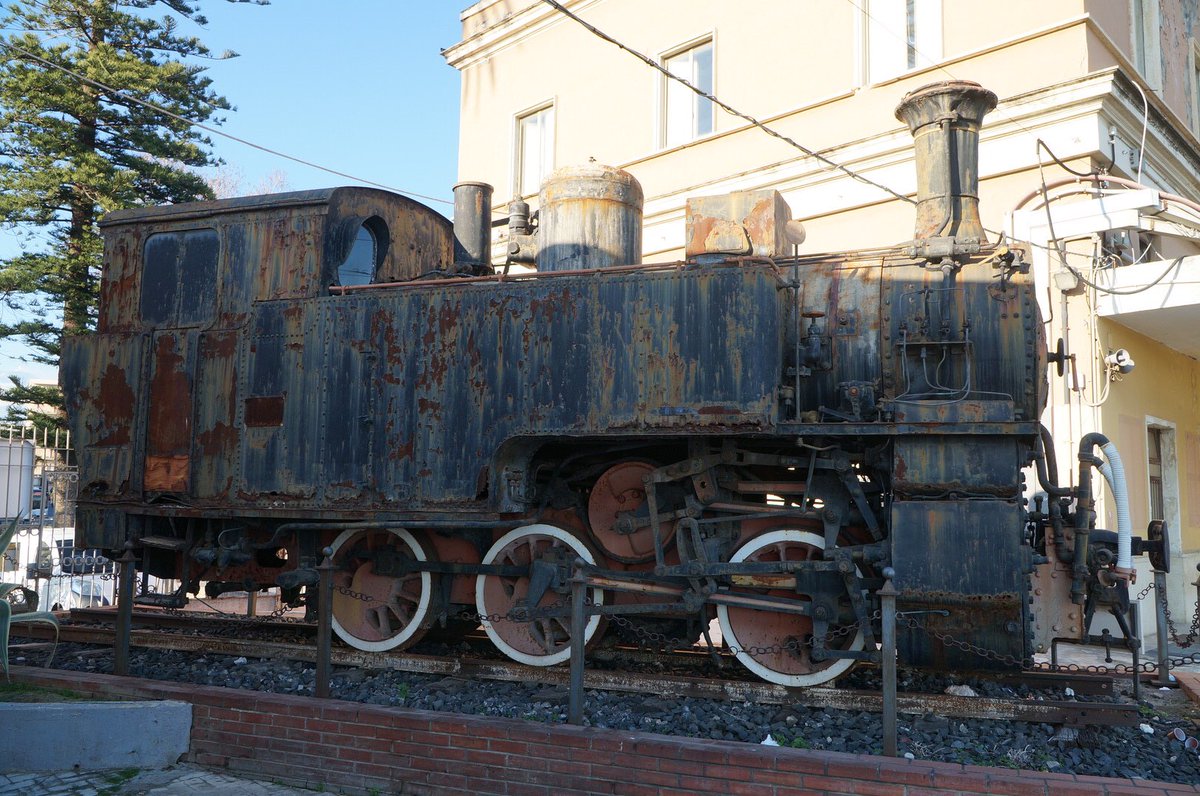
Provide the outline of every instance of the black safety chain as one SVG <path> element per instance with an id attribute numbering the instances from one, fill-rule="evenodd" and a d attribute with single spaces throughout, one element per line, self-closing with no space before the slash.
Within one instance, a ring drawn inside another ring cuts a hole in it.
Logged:
<path id="1" fill-rule="evenodd" d="M 514 609 L 507 612 L 498 612 L 491 614 L 482 614 L 466 610 L 458 612 L 454 617 L 468 622 L 487 623 L 492 624 L 500 622 L 523 623 L 533 621 L 521 615 L 524 609 L 518 610 Z M 565 610 L 569 611 L 570 603 L 564 600 L 554 604 L 538 607 L 538 611 Z M 590 598 L 585 598 L 585 605 L 590 606 L 595 605 Z"/>
<path id="2" fill-rule="evenodd" d="M 1039 664 L 1029 657 L 1019 658 L 1013 655 L 1003 654 L 985 647 L 960 640 L 949 634 L 941 633 L 923 625 L 910 617 L 898 616 L 898 621 L 908 627 L 922 632 L 941 641 L 946 645 L 986 659 L 1002 663 L 1009 666 L 1018 666 L 1025 670 L 1047 671 L 1065 673 L 1112 674 L 1152 673 L 1158 671 L 1158 664 L 1152 661 L 1144 662 L 1135 667 L 1127 664 L 1118 664 L 1114 666 L 1067 664 Z M 1200 652 L 1187 655 L 1167 658 L 1168 668 L 1173 668 L 1200 663 Z"/>
<path id="3" fill-rule="evenodd" d="M 1183 648 L 1190 648 L 1195 642 L 1197 637 L 1200 633 L 1200 600 L 1196 601 L 1189 631 L 1186 637 L 1180 637 L 1174 627 L 1169 606 L 1164 593 L 1163 598 L 1163 610 L 1165 621 L 1170 637 L 1174 643 Z"/>
<path id="4" fill-rule="evenodd" d="M 302 618 L 285 617 L 284 615 L 290 611 L 304 606 L 297 605 L 287 602 L 281 602 L 279 607 L 267 614 L 261 615 L 257 615 L 251 618 L 254 622 L 266 622 L 282 620 L 284 622 L 293 622 L 297 623 L 304 622 Z"/>
<path id="5" fill-rule="evenodd" d="M 995 661 L 1010 666 L 1019 666 L 1023 668 L 1030 668 L 1034 667 L 1034 661 L 1029 657 L 1021 658 L 1008 654 L 1003 654 L 980 645 L 959 639 L 948 633 L 942 633 L 924 625 L 912 617 L 897 613 L 897 622 L 903 624 L 908 628 L 920 631 L 940 641 L 946 646 L 952 647 L 988 660 Z"/>
<path id="6" fill-rule="evenodd" d="M 1195 602 L 1193 614 L 1189 630 L 1186 636 L 1180 636 L 1175 628 L 1166 592 L 1162 594 L 1163 611 L 1169 636 L 1174 643 L 1184 649 L 1191 648 L 1200 634 L 1200 598 Z M 1154 583 L 1150 583 L 1137 596 L 1138 601 L 1144 599 L 1149 592 L 1155 589 Z"/>
<path id="7" fill-rule="evenodd" d="M 366 593 L 358 592 L 348 587 L 342 586 L 333 586 L 334 590 L 350 598 L 366 602 L 372 602 L 377 601 L 375 597 Z"/>
<path id="8" fill-rule="evenodd" d="M 647 646 L 658 648 L 676 648 L 693 646 L 695 642 L 686 638 L 671 638 L 660 632 L 648 629 L 620 615 L 610 615 L 610 619 L 617 625 L 629 630 L 640 639 L 645 641 Z M 726 644 L 732 654 L 736 655 L 743 652 L 753 657 L 799 651 L 804 648 L 813 648 L 813 640 L 803 641 L 799 639 L 793 639 L 783 643 L 764 646 L 737 647 L 725 639 Z M 826 635 L 827 641 L 848 635 L 858 630 L 862 623 L 857 622 L 839 626 L 828 631 Z M 876 611 L 865 620 L 869 622 L 880 618 L 880 612 Z"/>
<path id="9" fill-rule="evenodd" d="M 610 620 L 617 626 L 628 630 L 638 638 L 639 646 L 645 648 L 664 649 L 668 648 L 673 649 L 692 646 L 693 641 L 686 638 L 672 638 L 663 633 L 647 628 L 620 615 L 610 615 Z"/>

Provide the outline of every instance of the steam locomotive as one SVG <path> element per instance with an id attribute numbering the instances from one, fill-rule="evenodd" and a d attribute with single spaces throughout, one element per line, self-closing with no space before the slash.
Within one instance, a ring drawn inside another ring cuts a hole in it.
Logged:
<path id="1" fill-rule="evenodd" d="M 492 268 L 489 186 L 456 185 L 454 225 L 408 197 L 351 187 L 114 212 L 104 220 L 105 256 L 97 330 L 65 340 L 61 373 L 81 471 L 76 545 L 116 551 L 131 541 L 142 573 L 179 580 L 176 594 L 140 594 L 139 602 L 181 607 L 190 595 L 281 586 L 285 600 L 331 613 L 334 630 L 348 645 L 370 651 L 401 649 L 469 611 L 504 655 L 535 666 L 562 662 L 570 651 L 569 582 L 577 568 L 587 580 L 589 644 L 615 629 L 641 637 L 699 639 L 716 619 L 724 645 L 756 675 L 792 687 L 822 683 L 877 655 L 879 590 L 889 567 L 901 610 L 926 612 L 898 630 L 901 662 L 939 668 L 1016 666 L 1057 637 L 1083 637 L 1090 613 L 1127 606 L 1131 553 L 1142 546 L 1127 533 L 1096 530 L 1090 475 L 1099 438 L 1088 437 L 1076 489 L 1060 488 L 1044 457 L 1040 423 L 1048 357 L 1031 276 L 1019 248 L 988 243 L 978 216 L 976 156 L 980 123 L 997 98 L 976 84 L 958 80 L 912 91 L 896 110 L 915 135 L 919 183 L 915 240 L 893 249 L 797 256 L 802 231 L 778 192 L 752 191 L 688 201 L 686 260 L 640 265 L 642 191 L 631 174 L 596 165 L 556 172 L 541 189 L 536 227 L 521 201 L 509 207 L 509 259 L 535 269 Z M 313 585 L 326 546 L 335 569 L 332 604 L 318 606 Z M 1022 469 L 1037 465 L 1046 498 L 1027 504 Z"/>

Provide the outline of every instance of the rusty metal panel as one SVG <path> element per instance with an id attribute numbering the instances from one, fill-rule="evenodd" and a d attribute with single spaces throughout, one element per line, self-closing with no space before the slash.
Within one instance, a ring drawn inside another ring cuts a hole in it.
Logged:
<path id="1" fill-rule="evenodd" d="M 1021 508 L 1014 500 L 895 500 L 891 510 L 892 563 L 901 610 L 943 609 L 949 611 L 947 618 L 929 614 L 920 617 L 922 626 L 963 639 L 1003 655 L 1013 655 L 1019 660 L 1027 653 L 1025 632 L 1031 550 L 1022 541 L 1024 523 Z M 903 660 L 916 665 L 964 668 L 993 668 L 998 663 L 946 645 L 923 631 L 901 628 L 897 637 Z"/>
<path id="2" fill-rule="evenodd" d="M 202 498 L 224 497 L 228 495 L 233 485 L 240 434 L 237 424 L 238 390 L 239 335 L 237 331 L 217 331 L 200 334 L 195 390 L 196 418 L 192 457 L 192 495 Z"/>
<path id="3" fill-rule="evenodd" d="M 787 292 L 793 297 L 787 319 L 789 363 L 799 353 L 800 365 L 809 370 L 809 374 L 799 380 L 798 405 L 800 412 L 813 413 L 813 419 L 829 419 L 820 415 L 821 408 L 843 411 L 841 384 L 849 382 L 879 386 L 880 382 L 880 336 L 882 268 L 878 261 L 862 263 L 807 264 L 788 269 L 787 282 L 800 287 Z M 819 340 L 820 354 L 815 361 L 807 355 L 809 340 Z"/>
<path id="4" fill-rule="evenodd" d="M 234 326 L 243 319 L 252 302 L 302 297 L 316 295 L 321 287 L 320 241 L 324 226 L 323 208 L 301 207 L 227 219 L 219 319 L 222 326 Z"/>
<path id="5" fill-rule="evenodd" d="M 723 267 L 662 272 L 629 273 L 403 290 L 363 297 L 359 315 L 371 318 L 371 345 L 378 352 L 377 461 L 372 467 L 379 487 L 403 500 L 410 491 L 418 503 L 473 501 L 498 445 L 505 440 L 526 437 L 597 436 L 614 433 L 681 434 L 728 430 L 766 431 L 774 424 L 781 352 L 778 312 L 763 311 L 781 301 L 775 273 L 766 267 Z"/>
<path id="6" fill-rule="evenodd" d="M 378 356 L 371 337 L 371 321 L 362 300 L 353 298 L 348 301 L 323 303 L 318 336 L 323 348 L 323 361 L 319 371 L 323 409 L 320 425 L 320 454 L 323 471 L 320 480 L 326 502 L 363 499 L 374 484 L 372 469 L 374 435 L 371 430 L 377 419 L 374 413 L 374 397 L 377 385 L 373 377 Z"/>
<path id="7" fill-rule="evenodd" d="M 895 445 L 893 468 L 893 488 L 898 495 L 918 495 L 941 496 L 951 493 L 962 495 L 1015 498 L 1019 491 L 1018 457 L 1017 440 L 1012 437 L 973 437 L 965 444 L 947 437 L 930 434 L 897 438 Z"/>
<path id="8" fill-rule="evenodd" d="M 189 487 L 193 422 L 192 416 L 193 408 L 191 374 L 195 371 L 198 334 L 191 332 L 160 332 L 153 335 L 151 346 L 151 368 L 145 430 L 146 435 L 144 485 L 147 491 L 170 492 L 187 492 Z"/>
<path id="9" fill-rule="evenodd" d="M 921 263 L 891 262 L 884 267 L 882 370 L 885 395 L 906 400 L 949 400 L 978 399 L 1012 401 L 1016 420 L 1032 420 L 1040 417 L 1042 375 L 1037 366 L 1042 339 L 1032 278 L 1019 272 L 1002 276 L 992 264 L 967 263 L 951 283 L 944 280 L 941 272 L 925 269 Z"/>
<path id="10" fill-rule="evenodd" d="M 140 442 L 135 432 L 143 381 L 143 365 L 145 358 L 146 336 L 137 334 L 95 334 L 84 336 L 68 336 L 64 338 L 60 367 L 60 380 L 66 401 L 66 408 L 79 462 L 81 494 L 98 494 L 132 496 L 140 494 L 139 468 L 135 458 L 135 450 Z"/>
<path id="11" fill-rule="evenodd" d="M 1071 603 L 1071 591 L 1073 576 L 1071 563 L 1058 559 L 1057 544 L 1049 543 L 1044 546 L 1048 562 L 1036 566 L 1032 581 L 1034 601 L 1031 607 L 1031 616 L 1034 651 L 1041 653 L 1050 652 L 1054 638 L 1079 639 L 1083 637 L 1083 606 Z M 1069 543 L 1073 545 L 1074 533 L 1068 529 L 1063 532 L 1068 536 Z"/>
<path id="12" fill-rule="evenodd" d="M 252 499 L 272 495 L 308 498 L 315 494 L 320 462 L 321 399 L 318 385 L 321 348 L 313 336 L 312 307 L 293 302 L 275 302 L 255 305 L 238 394 L 244 396 L 239 406 L 239 423 L 243 428 L 238 486 L 243 498 Z M 275 416 L 282 420 L 278 425 L 271 425 Z"/>
<path id="13" fill-rule="evenodd" d="M 138 309 L 141 258 L 145 229 L 141 227 L 128 227 L 115 232 L 107 232 L 104 237 L 104 268 L 101 276 L 99 310 L 96 330 L 101 333 L 131 332 L 140 329 L 141 325 Z"/>

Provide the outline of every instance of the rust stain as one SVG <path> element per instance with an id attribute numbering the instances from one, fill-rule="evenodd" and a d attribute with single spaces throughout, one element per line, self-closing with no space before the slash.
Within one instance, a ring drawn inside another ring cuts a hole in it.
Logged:
<path id="1" fill-rule="evenodd" d="M 130 443 L 130 427 L 135 406 L 135 398 L 134 393 L 128 382 L 126 373 L 114 364 L 109 364 L 100 380 L 100 392 L 98 415 L 102 420 L 103 425 L 95 430 L 96 434 L 94 445 L 126 445 Z"/>
<path id="2" fill-rule="evenodd" d="M 186 491 L 190 470 L 190 461 L 186 455 L 174 456 L 153 456 L 147 455 L 145 463 L 144 486 L 147 491 L 170 492 L 181 492 Z"/>
<path id="3" fill-rule="evenodd" d="M 219 421 L 212 428 L 197 435 L 197 445 L 201 456 L 215 456 L 224 454 L 236 448 L 238 437 L 237 430 L 231 425 Z"/>
<path id="4" fill-rule="evenodd" d="M 158 337 L 154 353 L 154 374 L 150 387 L 150 403 L 147 419 L 148 441 L 148 454 L 162 454 L 187 455 L 190 449 L 192 400 L 190 380 L 186 370 L 184 357 L 177 348 L 177 343 L 184 342 L 173 335 L 163 334 Z"/>

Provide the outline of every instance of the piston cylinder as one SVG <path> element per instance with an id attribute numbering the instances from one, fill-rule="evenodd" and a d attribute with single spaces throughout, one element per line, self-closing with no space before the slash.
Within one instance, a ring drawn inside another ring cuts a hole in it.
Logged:
<path id="1" fill-rule="evenodd" d="M 954 238 L 958 243 L 986 242 L 978 207 L 978 153 L 979 133 L 984 115 L 996 107 L 997 96 L 973 81 L 956 80 L 931 84 L 907 93 L 895 111 L 898 119 L 907 123 L 913 136 L 917 174 L 917 215 L 914 238 L 918 240 L 934 238 Z"/>
<path id="2" fill-rule="evenodd" d="M 558 169 L 545 180 L 539 195 L 539 225 L 536 263 L 538 271 L 559 271 L 592 269 L 639 262 L 641 258 L 643 193 L 640 184 L 631 174 L 618 168 L 592 163 L 585 165 Z"/>

